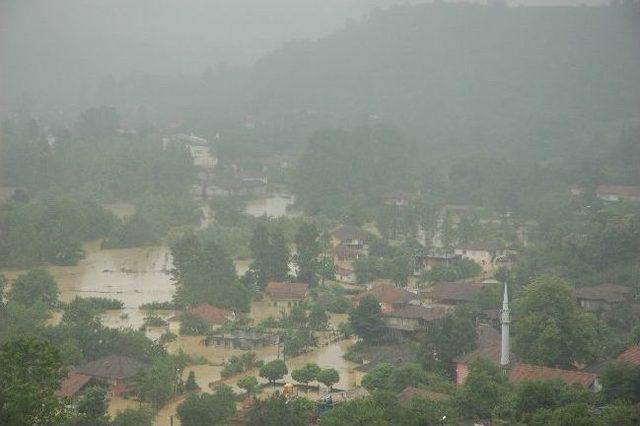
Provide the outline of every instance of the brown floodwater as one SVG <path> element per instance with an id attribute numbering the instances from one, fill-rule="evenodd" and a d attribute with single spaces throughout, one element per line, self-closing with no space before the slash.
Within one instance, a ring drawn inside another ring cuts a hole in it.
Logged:
<path id="1" fill-rule="evenodd" d="M 351 339 L 328 344 L 308 353 L 285 360 L 289 371 L 299 368 L 310 362 L 316 363 L 322 368 L 334 368 L 339 372 L 340 381 L 334 385 L 334 389 L 346 390 L 354 388 L 357 380 L 353 369 L 358 365 L 346 360 L 342 356 L 353 343 Z M 215 366 L 204 365 L 200 366 L 191 366 L 186 368 L 183 376 L 185 380 L 190 370 L 195 372 L 197 382 L 204 392 L 212 392 L 207 385 L 212 382 L 224 383 L 232 386 L 236 392 L 242 392 L 235 385 L 240 378 L 250 375 L 256 376 L 262 384 L 266 382 L 258 376 L 258 369 L 253 369 L 227 379 L 221 380 L 220 372 L 223 368 Z M 154 423 L 159 426 L 170 426 L 172 416 L 174 426 L 180 425 L 176 415 L 177 406 L 184 400 L 183 396 L 171 401 L 160 409 Z M 277 348 L 271 347 L 257 351 L 257 358 L 268 361 L 277 358 Z M 243 351 L 233 351 L 211 348 L 202 349 L 211 356 L 217 352 L 221 357 L 230 356 L 232 352 L 241 353 Z M 321 384 L 319 390 L 310 392 L 306 395 L 312 399 L 326 393 L 327 389 Z M 197 337 L 192 337 L 190 343 L 185 342 L 184 348 L 192 349 L 198 346 Z M 265 396 L 274 391 L 268 386 L 263 389 L 261 395 Z M 284 379 L 288 382 L 293 382 L 289 374 Z"/>
<path id="2" fill-rule="evenodd" d="M 125 249 L 101 250 L 99 240 L 84 245 L 86 256 L 75 266 L 52 266 L 46 267 L 57 281 L 61 301 L 71 301 L 75 296 L 86 297 L 93 296 L 120 299 L 124 304 L 124 310 L 106 311 L 102 317 L 104 324 L 110 327 L 130 327 L 137 328 L 142 325 L 146 313 L 137 309 L 142 303 L 171 301 L 175 290 L 168 272 L 173 266 L 170 251 L 166 246 L 155 246 Z M 243 354 L 240 350 L 207 347 L 201 344 L 202 337 L 180 336 L 177 341 L 169 344 L 167 349 L 173 354 L 180 350 L 203 359 L 206 363 L 187 367 L 183 373 L 185 381 L 190 371 L 194 371 L 198 385 L 205 391 L 209 391 L 209 382 L 220 382 L 223 363 L 234 355 Z M 347 341 L 326 343 L 329 332 L 321 337 L 322 346 L 311 352 L 286 360 L 289 371 L 299 368 L 308 362 L 314 362 L 324 368 L 335 368 L 340 374 L 340 382 L 334 387 L 349 390 L 356 383 L 353 369 L 356 365 L 342 358 L 342 354 L 353 342 Z M 253 201 L 247 208 L 247 213 L 259 216 L 265 213 L 274 217 L 287 215 L 286 206 L 294 201 L 289 197 L 276 195 L 260 200 Z M 251 316 L 255 324 L 270 316 L 279 317 L 283 311 L 283 307 L 274 307 L 272 303 L 265 300 L 251 302 Z M 180 424 L 175 416 L 176 408 L 183 398 L 178 398 L 160 409 L 155 423 L 159 425 L 170 425 L 170 417 L 174 415 L 174 425 Z M 140 406 L 138 401 L 118 397 L 110 399 L 109 412 L 113 415 L 126 408 Z M 105 206 L 120 218 L 134 214 L 135 210 L 130 204 L 119 203 Z M 274 345 L 256 351 L 257 358 L 267 361 L 277 358 L 279 349 Z M 252 370 L 222 381 L 240 391 L 234 384 L 244 375 L 258 375 L 257 370 Z M 245 274 L 251 260 L 236 260 L 235 265 L 239 275 Z M 147 328 L 147 335 L 155 340 L 165 331 L 165 327 Z M 333 327 L 347 320 L 346 315 L 331 315 L 330 320 Z M 15 270 L 0 270 L 11 280 L 24 271 Z M 214 215 L 207 209 L 203 227 Z M 174 312 L 162 312 L 158 314 L 165 319 L 172 316 Z M 52 316 L 50 324 L 54 324 L 60 318 L 59 314 Z M 321 385 L 320 393 L 327 391 Z M 285 379 L 291 381 L 290 375 Z"/>

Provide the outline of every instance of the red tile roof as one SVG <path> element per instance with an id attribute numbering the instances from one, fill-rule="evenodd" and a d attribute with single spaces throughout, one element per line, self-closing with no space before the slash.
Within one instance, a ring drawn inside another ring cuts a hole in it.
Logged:
<path id="1" fill-rule="evenodd" d="M 624 302 L 630 293 L 630 288 L 614 284 L 602 284 L 596 286 L 576 288 L 573 291 L 575 297 L 580 299 L 593 300 L 601 300 L 610 303 L 617 303 Z"/>
<path id="2" fill-rule="evenodd" d="M 60 388 L 55 392 L 56 396 L 63 397 L 73 397 L 91 380 L 91 376 L 74 372 L 70 372 L 67 377 L 62 380 Z"/>
<path id="3" fill-rule="evenodd" d="M 404 289 L 396 287 L 392 284 L 383 283 L 373 287 L 370 291 L 356 295 L 353 299 L 354 301 L 358 302 L 368 295 L 373 295 L 380 303 L 391 304 L 404 304 L 408 303 L 412 300 L 418 300 L 418 296 L 415 294 Z"/>
<path id="4" fill-rule="evenodd" d="M 193 315 L 201 318 L 211 324 L 223 324 L 227 321 L 233 318 L 233 312 L 229 310 L 214 307 L 208 304 L 202 304 L 190 309 L 188 312 Z"/>
<path id="5" fill-rule="evenodd" d="M 632 346 L 619 355 L 617 359 L 619 361 L 626 362 L 638 365 L 640 365 L 640 346 L 636 345 Z"/>
<path id="6" fill-rule="evenodd" d="M 560 380 L 569 385 L 577 384 L 587 388 L 591 387 L 597 379 L 597 375 L 592 373 L 559 369 L 527 364 L 518 364 L 510 371 L 509 380 L 512 382 L 543 380 Z"/>
<path id="7" fill-rule="evenodd" d="M 274 299 L 291 300 L 302 300 L 307 297 L 309 286 L 305 283 L 272 282 L 269 282 L 264 292 L 270 297 Z"/>
<path id="8" fill-rule="evenodd" d="M 441 282 L 435 284 L 426 290 L 427 295 L 434 300 L 441 302 L 446 302 L 450 301 L 455 302 L 465 302 L 472 301 L 476 295 L 478 293 L 484 288 L 485 284 L 478 282 Z"/>
<path id="9" fill-rule="evenodd" d="M 620 196 L 625 197 L 640 197 L 640 186 L 632 186 L 610 185 L 599 185 L 596 190 L 596 193 L 600 195 L 608 194 Z"/>

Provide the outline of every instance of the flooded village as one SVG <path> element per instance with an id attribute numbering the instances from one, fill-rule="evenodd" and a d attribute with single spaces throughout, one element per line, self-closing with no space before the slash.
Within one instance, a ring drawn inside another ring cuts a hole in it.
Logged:
<path id="1" fill-rule="evenodd" d="M 0 426 L 419 426 L 470 425 L 635 426 L 640 420 L 640 0 L 108 0 L 0 0 Z"/>

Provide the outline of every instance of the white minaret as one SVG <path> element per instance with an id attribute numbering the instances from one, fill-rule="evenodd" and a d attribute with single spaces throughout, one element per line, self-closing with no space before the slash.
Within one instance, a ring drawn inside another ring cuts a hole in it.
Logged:
<path id="1" fill-rule="evenodd" d="M 501 315 L 501 354 L 500 365 L 503 369 L 507 369 L 509 365 L 510 361 L 510 340 L 509 333 L 510 315 L 510 311 L 508 301 L 508 293 L 506 281 L 504 287 L 503 305 Z"/>

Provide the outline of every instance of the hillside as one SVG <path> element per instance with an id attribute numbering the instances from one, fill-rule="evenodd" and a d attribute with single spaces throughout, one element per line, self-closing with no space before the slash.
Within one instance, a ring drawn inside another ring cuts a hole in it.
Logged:
<path id="1" fill-rule="evenodd" d="M 372 14 L 365 22 L 348 25 L 345 29 L 319 41 L 293 44 L 262 59 L 253 70 L 253 112 L 268 122 L 305 113 L 305 119 L 285 121 L 295 130 L 297 121 L 305 125 L 341 125 L 371 117 L 396 124 L 422 143 L 428 155 L 433 147 L 469 148 L 517 153 L 535 144 L 537 156 L 542 158 L 591 142 L 596 133 L 640 115 L 640 31 L 638 15 L 611 8 L 501 8 L 454 5 L 401 7 Z"/>

